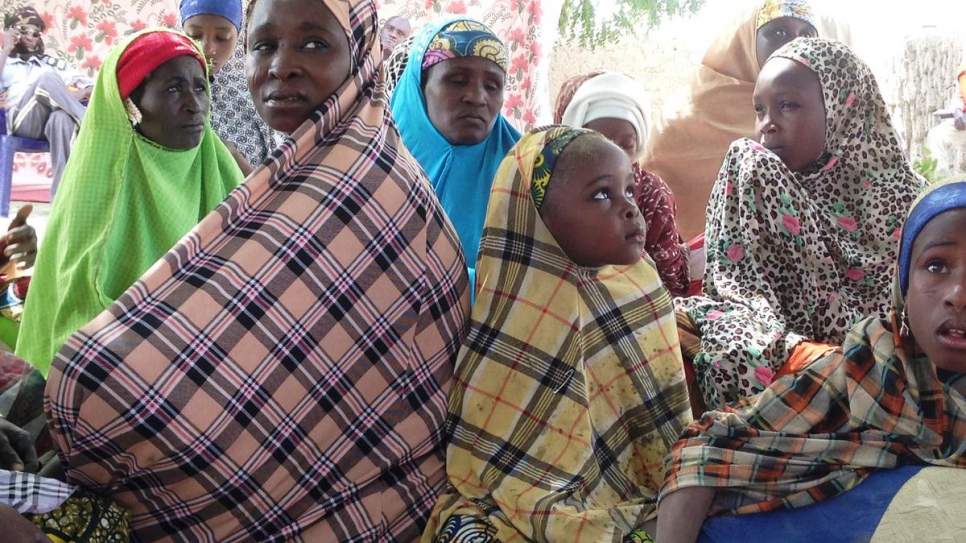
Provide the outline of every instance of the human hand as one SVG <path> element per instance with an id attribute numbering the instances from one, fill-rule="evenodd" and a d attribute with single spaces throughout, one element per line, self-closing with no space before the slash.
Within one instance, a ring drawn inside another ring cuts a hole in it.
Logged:
<path id="1" fill-rule="evenodd" d="M 15 28 L 12 27 L 5 30 L 3 37 L 3 52 L 8 55 L 12 51 L 19 41 L 20 37 L 19 31 Z"/>
<path id="2" fill-rule="evenodd" d="M 39 466 L 36 452 L 29 432 L 0 417 L 0 469 L 6 469 L 16 471 L 36 472 Z"/>
<path id="3" fill-rule="evenodd" d="M 19 209 L 16 215 L 9 225 L 7 235 L 0 239 L 0 247 L 3 251 L 0 255 L 0 266 L 7 275 L 14 275 L 17 269 L 25 269 L 33 266 L 36 258 L 37 248 L 36 230 L 25 222 L 32 211 L 32 205 L 26 205 Z"/>
<path id="4" fill-rule="evenodd" d="M 966 112 L 959 108 L 954 108 L 953 113 L 954 125 L 957 130 L 962 131 L 966 130 Z"/>
<path id="5" fill-rule="evenodd" d="M 46 537 L 40 528 L 35 525 L 29 520 L 23 516 L 15 509 L 5 504 L 0 503 L 0 526 L 3 526 L 4 537 L 4 541 L 14 541 L 20 543 L 50 543 L 50 539 Z"/>
<path id="6" fill-rule="evenodd" d="M 83 88 L 72 88 L 69 92 L 76 98 L 80 101 L 86 100 L 90 98 L 92 89 L 91 87 L 85 87 Z"/>

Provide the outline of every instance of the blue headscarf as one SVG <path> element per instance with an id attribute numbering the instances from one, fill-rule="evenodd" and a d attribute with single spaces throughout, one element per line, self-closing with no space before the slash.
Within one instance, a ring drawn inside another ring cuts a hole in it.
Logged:
<path id="1" fill-rule="evenodd" d="M 205 14 L 220 16 L 228 20 L 235 26 L 238 31 L 241 31 L 242 17 L 242 6 L 240 0 L 182 0 L 179 7 L 182 24 L 193 16 Z"/>
<path id="2" fill-rule="evenodd" d="M 429 44 L 439 32 L 455 21 L 472 20 L 465 17 L 449 17 L 425 26 L 414 38 L 407 65 L 391 97 L 391 110 L 403 142 L 426 172 L 444 209 L 450 217 L 465 251 L 470 274 L 471 285 L 475 284 L 475 267 L 491 184 L 502 159 L 520 137 L 520 133 L 512 127 L 502 114 L 498 115 L 492 130 L 486 140 L 474 145 L 452 145 L 435 127 L 429 118 L 422 89 L 422 66 Z"/>
<path id="3" fill-rule="evenodd" d="M 926 192 L 918 201 L 914 203 L 902 231 L 898 266 L 900 286 L 902 297 L 907 293 L 913 243 L 923 228 L 934 218 L 943 212 L 955 209 L 966 208 L 966 180 L 959 180 L 939 185 Z"/>

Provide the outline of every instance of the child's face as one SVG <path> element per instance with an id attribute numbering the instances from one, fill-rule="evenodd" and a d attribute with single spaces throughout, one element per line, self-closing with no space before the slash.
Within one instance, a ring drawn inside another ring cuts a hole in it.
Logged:
<path id="1" fill-rule="evenodd" d="M 821 156 L 825 148 L 826 114 L 821 86 L 816 74 L 797 62 L 784 58 L 773 58 L 765 64 L 757 80 L 753 96 L 753 103 L 757 118 L 756 129 L 762 145 L 781 158 L 791 171 L 803 171 Z"/>
<path id="2" fill-rule="evenodd" d="M 271 128 L 289 134 L 299 128 L 348 78 L 351 62 L 348 40 L 340 22 L 320 0 L 259 0 L 254 7 L 247 27 L 249 31 L 246 64 L 246 75 L 256 110 Z"/>
<path id="3" fill-rule="evenodd" d="M 632 162 L 638 159 L 642 150 L 639 141 L 640 141 L 636 130 L 633 124 L 627 120 L 615 118 L 600 118 L 585 124 L 584 127 L 596 131 L 600 133 L 623 150 Z"/>
<path id="4" fill-rule="evenodd" d="M 909 280 L 906 296 L 906 307 L 910 329 L 918 345 L 932 363 L 936 366 L 952 372 L 966 372 L 966 209 L 957 209 L 942 213 L 927 223 L 914 242 L 910 261 Z"/>
<path id="5" fill-rule="evenodd" d="M 607 265 L 630 265 L 640 260 L 644 250 L 646 225 L 635 201 L 635 189 L 633 172 L 627 155 L 617 146 L 602 138 L 594 137 L 593 143 L 563 171 L 555 173 L 550 183 L 540 216 L 563 251 L 578 265 L 592 267 Z M 569 146 L 558 159 L 558 164 L 570 153 L 575 151 Z"/>
<path id="6" fill-rule="evenodd" d="M 209 70 L 212 75 L 216 74 L 232 56 L 237 41 L 238 33 L 233 23 L 221 16 L 209 14 L 201 14 L 189 18 L 183 22 L 184 31 L 187 36 L 201 43 L 202 50 L 209 63 Z"/>

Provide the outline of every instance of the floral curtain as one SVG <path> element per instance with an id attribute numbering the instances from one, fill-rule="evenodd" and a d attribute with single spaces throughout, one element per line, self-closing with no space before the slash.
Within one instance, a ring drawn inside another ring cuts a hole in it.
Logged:
<path id="1" fill-rule="evenodd" d="M 556 38 L 556 25 L 563 0 L 377 0 L 381 22 L 392 15 L 404 15 L 416 30 L 435 17 L 447 14 L 467 14 L 479 19 L 492 28 L 507 43 L 510 53 L 510 65 L 503 113 L 519 128 L 524 130 L 550 120 L 548 57 Z M 108 52 L 118 39 L 132 32 L 151 26 L 175 27 L 178 23 L 178 0 L 0 0 L 0 6 L 5 14 L 24 4 L 34 5 L 46 22 L 47 30 L 44 38 L 48 53 L 67 60 L 74 68 L 94 76 Z M 49 181 L 51 172 L 47 154 L 17 154 L 14 167 L 14 178 L 16 183 Z"/>

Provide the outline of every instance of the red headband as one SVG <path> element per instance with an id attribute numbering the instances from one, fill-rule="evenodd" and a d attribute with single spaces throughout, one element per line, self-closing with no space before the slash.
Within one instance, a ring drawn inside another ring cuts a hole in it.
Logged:
<path id="1" fill-rule="evenodd" d="M 164 31 L 146 33 L 129 44 L 118 61 L 117 68 L 117 79 L 121 98 L 126 99 L 138 87 L 148 74 L 166 62 L 178 56 L 186 55 L 196 58 L 202 66 L 203 70 L 207 70 L 206 62 L 196 46 L 185 36 L 176 33 Z"/>

